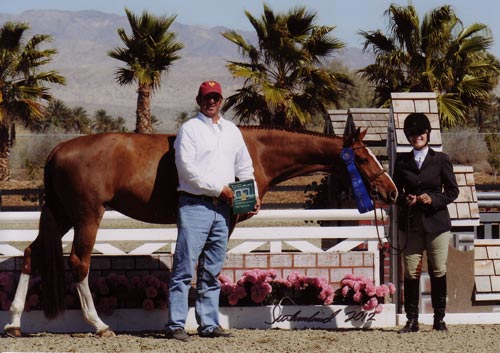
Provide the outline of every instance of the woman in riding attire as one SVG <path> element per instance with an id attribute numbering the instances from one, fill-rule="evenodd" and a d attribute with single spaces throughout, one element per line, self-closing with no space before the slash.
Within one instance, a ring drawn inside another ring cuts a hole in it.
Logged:
<path id="1" fill-rule="evenodd" d="M 429 143 L 431 128 L 429 120 L 424 113 L 412 113 L 404 120 L 404 133 L 413 147 L 412 151 L 398 155 L 395 165 L 393 178 L 399 192 L 398 203 L 398 227 L 403 246 L 404 284 L 404 307 L 408 321 L 400 333 L 415 332 L 419 330 L 418 317 L 420 266 L 424 250 L 426 251 L 431 285 L 431 298 L 434 311 L 433 330 L 448 331 L 444 320 L 447 294 L 446 269 L 451 223 L 447 205 L 455 200 L 459 196 L 459 191 L 451 162 L 448 156 L 444 153 L 436 151 L 429 147 Z"/>

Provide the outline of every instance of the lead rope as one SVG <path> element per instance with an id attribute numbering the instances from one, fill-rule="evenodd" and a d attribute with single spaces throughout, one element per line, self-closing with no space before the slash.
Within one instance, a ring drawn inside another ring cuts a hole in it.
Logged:
<path id="1" fill-rule="evenodd" d="M 374 213 L 375 217 L 374 217 L 379 247 L 381 250 L 385 248 L 386 248 L 382 240 L 382 238 L 380 234 L 378 225 L 379 225 L 378 219 L 377 216 L 377 201 L 379 201 L 378 195 L 376 191 L 377 190 L 372 190 L 373 192 L 371 193 L 372 199 L 374 206 Z M 403 252 L 406 248 L 407 244 L 407 241 L 406 244 L 401 249 L 396 246 L 394 246 L 389 238 L 387 238 L 387 242 L 386 242 L 389 246 L 389 252 L 392 251 L 396 251 L 392 254 L 396 254 L 398 255 Z M 383 208 L 379 207 L 381 213 L 382 221 L 383 221 Z M 407 228 L 408 226 L 408 222 L 407 222 Z M 384 226 L 383 222 L 382 226 Z"/>

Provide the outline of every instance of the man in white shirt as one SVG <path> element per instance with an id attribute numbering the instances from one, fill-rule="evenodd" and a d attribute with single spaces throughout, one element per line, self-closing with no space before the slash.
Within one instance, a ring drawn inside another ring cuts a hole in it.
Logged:
<path id="1" fill-rule="evenodd" d="M 223 98 L 220 84 L 214 80 L 201 83 L 196 100 L 200 108 L 200 112 L 181 126 L 174 144 L 176 165 L 179 177 L 179 199 L 178 234 L 169 289 L 169 320 L 166 326 L 167 337 L 186 342 L 190 337 L 184 330 L 188 309 L 188 295 L 197 262 L 196 299 L 195 308 L 199 337 L 226 337 L 231 336 L 219 326 L 219 303 L 220 285 L 218 277 L 223 265 L 226 253 L 231 214 L 231 207 L 234 195 L 228 184 L 234 182 L 236 178 L 240 180 L 255 179 L 252 161 L 240 131 L 234 123 L 223 118 L 220 112 Z M 256 214 L 260 208 L 260 201 L 258 197 L 253 213 Z"/>

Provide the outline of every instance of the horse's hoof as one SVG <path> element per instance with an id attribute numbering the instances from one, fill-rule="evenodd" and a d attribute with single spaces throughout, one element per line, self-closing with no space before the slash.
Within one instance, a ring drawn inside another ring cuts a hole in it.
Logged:
<path id="1" fill-rule="evenodd" d="M 18 338 L 22 336 L 20 327 L 5 327 L 4 330 L 5 335 L 9 337 Z"/>
<path id="2" fill-rule="evenodd" d="M 107 328 L 97 332 L 96 335 L 99 337 L 115 337 L 116 335 L 113 330 L 112 331 L 109 327 Z"/>

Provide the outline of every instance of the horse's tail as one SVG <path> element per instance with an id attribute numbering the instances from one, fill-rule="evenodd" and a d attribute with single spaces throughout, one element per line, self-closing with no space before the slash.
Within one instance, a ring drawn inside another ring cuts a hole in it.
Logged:
<path id="1" fill-rule="evenodd" d="M 33 264 L 40 274 L 42 282 L 42 307 L 47 318 L 54 318 L 63 312 L 65 308 L 65 270 L 62 247 L 62 237 L 69 229 L 67 219 L 62 206 L 58 200 L 51 176 L 52 153 L 47 160 L 44 171 L 44 180 L 45 202 L 41 214 L 39 225 L 39 233 L 36 242 L 38 241 L 38 247 L 32 248 Z M 35 250 L 39 250 L 34 254 Z"/>

